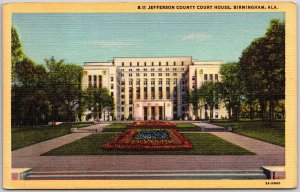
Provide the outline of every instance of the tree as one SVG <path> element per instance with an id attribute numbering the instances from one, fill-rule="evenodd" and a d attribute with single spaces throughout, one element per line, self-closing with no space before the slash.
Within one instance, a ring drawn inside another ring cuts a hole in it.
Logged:
<path id="1" fill-rule="evenodd" d="M 203 118 L 201 116 L 201 112 L 204 105 L 203 100 L 203 95 L 201 91 L 197 88 L 195 89 L 189 93 L 187 93 L 187 97 L 188 101 L 192 106 L 193 108 L 193 112 L 196 117 L 196 119 L 201 118 L 199 119 Z M 198 112 L 200 109 L 200 114 L 198 114 Z"/>
<path id="2" fill-rule="evenodd" d="M 226 109 L 227 109 L 230 120 L 232 117 L 232 111 L 234 114 L 235 120 L 239 120 L 240 105 L 243 98 L 244 88 L 245 87 L 242 81 L 240 81 L 240 69 L 238 63 L 233 62 L 231 63 L 223 64 L 220 69 L 220 73 L 222 76 L 222 81 L 220 84 L 221 93 L 220 95 L 222 100 L 225 104 Z"/>
<path id="3" fill-rule="evenodd" d="M 64 98 L 67 111 L 68 121 L 69 124 L 71 122 L 73 117 L 73 113 L 76 112 L 76 108 L 78 108 L 82 101 L 83 94 L 82 91 L 81 87 L 82 71 L 82 67 L 77 65 L 71 64 L 67 65 L 62 65 L 62 70 L 64 74 L 63 79 L 65 83 L 64 86 Z"/>
<path id="4" fill-rule="evenodd" d="M 239 63 L 242 73 L 243 81 L 245 82 L 247 94 L 246 96 L 250 104 L 256 99 L 259 99 L 262 106 L 262 110 L 264 110 L 267 102 L 269 102 L 270 121 L 270 125 L 273 126 L 274 120 L 274 108 L 277 101 L 285 98 L 284 91 L 285 93 L 285 23 L 275 19 L 270 21 L 270 25 L 267 30 L 264 36 L 255 40 L 244 50 L 240 59 Z"/>
<path id="5" fill-rule="evenodd" d="M 56 120 L 63 119 L 67 119 L 69 123 L 71 122 L 74 117 L 74 113 L 80 105 L 81 109 L 84 102 L 82 101 L 84 97 L 81 87 L 82 67 L 74 64 L 65 64 L 63 60 L 57 61 L 53 56 L 49 59 L 45 59 L 46 64 L 48 71 L 47 87 L 49 100 L 51 104 L 51 115 L 54 126 Z"/>
<path id="6" fill-rule="evenodd" d="M 12 74 L 12 84 L 14 85 L 16 82 L 16 63 L 22 61 L 23 58 L 25 58 L 25 55 L 23 51 L 21 43 L 19 39 L 19 36 L 15 27 L 12 27 L 11 30 L 11 56 L 12 66 L 11 70 Z"/>
<path id="7" fill-rule="evenodd" d="M 49 104 L 45 90 L 45 78 L 47 75 L 46 71 L 44 67 L 36 64 L 31 60 L 25 57 L 23 60 L 16 63 L 16 76 L 18 80 L 18 84 L 12 85 L 12 120 L 14 125 L 19 124 L 28 126 L 31 125 L 39 124 L 47 119 L 48 115 L 48 108 Z"/>
<path id="8" fill-rule="evenodd" d="M 92 111 L 94 119 L 98 120 L 97 121 L 101 118 L 104 111 L 107 111 L 112 112 L 114 109 L 114 102 L 113 98 L 109 93 L 108 89 L 106 88 L 101 88 L 91 87 L 86 90 L 87 92 L 88 98 L 87 96 L 88 101 L 88 105 L 89 107 Z"/>
<path id="9" fill-rule="evenodd" d="M 199 90 L 201 93 L 202 97 L 204 101 L 208 106 L 210 109 L 210 119 L 213 119 L 213 113 L 215 106 L 219 104 L 220 102 L 220 85 L 218 82 L 208 81 L 202 84 Z M 207 108 L 208 107 L 205 107 L 205 111 Z M 207 113 L 206 116 L 205 118 L 207 118 Z"/>

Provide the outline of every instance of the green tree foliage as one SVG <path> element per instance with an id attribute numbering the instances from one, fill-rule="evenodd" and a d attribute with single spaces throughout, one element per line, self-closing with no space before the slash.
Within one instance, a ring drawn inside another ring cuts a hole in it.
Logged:
<path id="1" fill-rule="evenodd" d="M 239 63 L 242 73 L 242 79 L 245 83 L 246 89 L 246 96 L 250 104 L 251 110 L 252 112 L 252 103 L 255 99 L 259 99 L 263 110 L 265 110 L 266 103 L 269 102 L 270 110 L 270 122 L 272 127 L 274 120 L 274 107 L 278 100 L 285 98 L 284 91 L 285 93 L 285 23 L 275 19 L 270 22 L 270 26 L 264 36 L 255 40 L 244 50 L 240 59 Z"/>
<path id="2" fill-rule="evenodd" d="M 91 87 L 86 90 L 87 94 L 87 99 L 89 108 L 92 110 L 93 115 L 94 119 L 98 120 L 100 119 L 102 114 L 107 111 L 110 116 L 111 114 L 114 109 L 114 102 L 113 98 L 109 93 L 108 89 L 104 88 L 101 88 Z"/>
<path id="3" fill-rule="evenodd" d="M 24 59 L 16 63 L 16 76 L 18 80 L 18 84 L 12 85 L 12 123 L 17 124 L 29 126 L 30 125 L 40 124 L 46 121 L 48 117 L 48 105 L 49 105 L 46 92 L 45 91 L 45 80 L 47 76 L 47 73 L 44 67 L 36 64 L 31 60 L 25 57 Z"/>
<path id="4" fill-rule="evenodd" d="M 11 30 L 11 55 L 12 69 L 11 67 L 12 73 L 11 71 L 12 79 L 12 83 L 15 84 L 16 82 L 16 63 L 22 61 L 22 60 L 25 56 L 24 52 L 23 52 L 21 43 L 19 39 L 19 36 L 15 27 L 12 27 Z"/>
<path id="5" fill-rule="evenodd" d="M 211 119 L 213 119 L 213 113 L 215 106 L 219 104 L 220 103 L 221 95 L 221 90 L 220 83 L 211 81 L 205 81 L 201 86 L 199 90 L 201 93 L 203 99 L 207 106 L 205 106 L 205 118 L 208 119 L 207 108 L 208 106 L 210 110 L 210 114 L 209 117 Z"/>
<path id="6" fill-rule="evenodd" d="M 234 116 L 235 120 L 239 120 L 240 106 L 243 99 L 243 95 L 245 88 L 245 87 L 242 81 L 240 81 L 240 69 L 238 63 L 232 62 L 234 63 L 229 63 L 222 65 L 220 69 L 220 73 L 222 76 L 222 81 L 220 84 L 221 94 L 220 94 L 222 101 L 223 101 L 228 112 L 229 118 L 232 118 L 232 114 Z"/>
<path id="7" fill-rule="evenodd" d="M 68 122 L 74 120 L 74 112 L 76 112 L 80 104 L 82 104 L 83 94 L 81 89 L 82 67 L 77 65 L 71 64 L 65 64 L 63 60 L 57 61 L 53 56 L 49 59 L 45 59 L 46 64 L 48 72 L 48 77 L 46 85 L 47 85 L 47 93 L 50 103 L 51 111 L 51 115 L 53 123 L 58 120 L 63 120 L 62 114 L 66 114 Z"/>
<path id="8" fill-rule="evenodd" d="M 203 101 L 204 96 L 200 90 L 200 89 L 197 88 L 195 89 L 189 93 L 187 93 L 187 98 L 189 103 L 192 104 L 194 114 L 196 117 L 196 119 L 202 119 L 201 114 L 202 114 L 202 110 L 204 106 L 204 99 Z M 200 114 L 198 114 L 198 112 L 200 109 Z"/>

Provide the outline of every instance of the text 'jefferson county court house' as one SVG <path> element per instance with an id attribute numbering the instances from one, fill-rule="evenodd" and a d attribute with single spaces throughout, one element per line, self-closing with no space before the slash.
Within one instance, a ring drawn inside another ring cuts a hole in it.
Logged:
<path id="1" fill-rule="evenodd" d="M 83 89 L 90 87 L 106 87 L 114 98 L 115 106 L 114 117 L 118 120 L 128 119 L 139 120 L 166 120 L 194 118 L 192 105 L 187 103 L 186 93 L 191 92 L 194 88 L 199 87 L 206 81 L 220 81 L 221 79 L 219 72 L 222 62 L 220 61 L 200 61 L 192 59 L 192 57 L 115 57 L 112 61 L 104 62 L 85 62 L 83 68 Z M 213 112 L 214 118 L 218 119 L 227 116 L 225 108 L 223 104 L 215 105 Z M 94 120 L 90 111 L 86 111 L 86 120 Z M 203 119 L 205 111 L 204 108 L 198 112 Z M 103 114 L 101 120 L 107 120 Z M 209 115 L 209 107 L 207 112 Z"/>

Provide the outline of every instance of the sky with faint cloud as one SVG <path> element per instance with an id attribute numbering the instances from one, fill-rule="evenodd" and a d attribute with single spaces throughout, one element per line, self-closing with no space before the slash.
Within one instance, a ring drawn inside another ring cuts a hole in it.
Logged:
<path id="1" fill-rule="evenodd" d="M 271 19 L 275 18 L 284 20 L 284 13 L 154 13 L 88 13 L 72 14 L 68 13 L 62 14 L 39 14 L 19 13 L 13 15 L 13 26 L 15 26 L 19 34 L 25 54 L 39 64 L 43 64 L 45 58 L 49 58 L 53 56 L 58 60 L 63 59 L 68 63 L 75 63 L 81 65 L 85 62 L 92 62 L 112 60 L 113 57 L 155 57 L 178 56 L 191 56 L 195 59 L 202 60 L 221 60 L 225 62 L 238 61 L 243 50 L 255 39 L 264 35 Z"/>

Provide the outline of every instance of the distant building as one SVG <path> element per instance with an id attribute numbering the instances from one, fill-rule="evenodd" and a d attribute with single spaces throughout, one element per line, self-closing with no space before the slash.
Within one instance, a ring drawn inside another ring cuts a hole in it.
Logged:
<path id="1" fill-rule="evenodd" d="M 139 120 L 162 119 L 164 120 L 183 119 L 187 117 L 194 118 L 192 106 L 187 103 L 186 96 L 186 92 L 191 91 L 195 88 L 201 86 L 204 81 L 221 81 L 219 71 L 222 61 L 203 61 L 193 60 L 192 57 L 115 57 L 112 61 L 104 62 L 85 62 L 83 68 L 84 72 L 83 81 L 83 88 L 87 88 L 92 86 L 97 87 L 106 87 L 114 98 L 116 107 L 114 113 L 115 118 L 118 120 L 128 119 Z M 219 119 L 228 115 L 222 103 L 218 106 L 215 106 L 214 113 L 214 118 Z M 88 110 L 86 113 L 86 120 L 93 120 Z M 204 118 L 205 105 L 201 111 L 201 117 Z"/>

